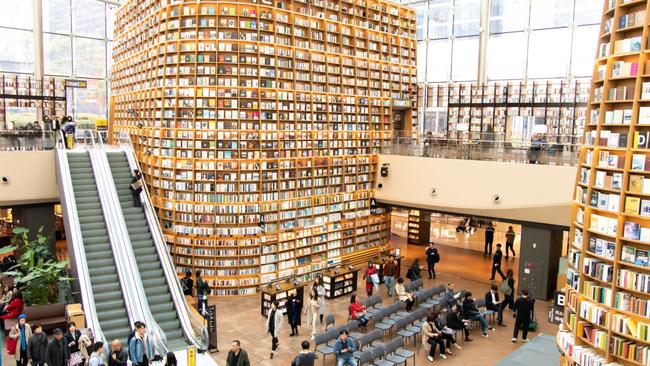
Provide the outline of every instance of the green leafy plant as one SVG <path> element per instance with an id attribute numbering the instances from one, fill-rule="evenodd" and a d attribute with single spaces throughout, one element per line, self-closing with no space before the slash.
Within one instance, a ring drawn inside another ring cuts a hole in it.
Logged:
<path id="1" fill-rule="evenodd" d="M 13 230 L 12 245 L 1 249 L 0 254 L 16 250 L 21 253 L 16 265 L 4 274 L 14 278 L 14 283 L 22 289 L 23 297 L 28 306 L 44 305 L 58 302 L 62 291 L 68 290 L 72 278 L 65 276 L 65 270 L 68 263 L 67 260 L 59 261 L 53 254 L 50 248 L 50 237 L 43 233 L 43 227 L 39 228 L 36 239 L 30 241 L 28 229 L 16 226 Z"/>

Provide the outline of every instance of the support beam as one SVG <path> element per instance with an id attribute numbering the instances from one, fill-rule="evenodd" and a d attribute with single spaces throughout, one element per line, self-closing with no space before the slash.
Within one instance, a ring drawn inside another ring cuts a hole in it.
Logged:
<path id="1" fill-rule="evenodd" d="M 42 0 L 33 0 L 33 25 L 34 47 L 34 75 L 37 80 L 43 81 L 44 77 L 44 52 L 43 41 Z M 42 103 L 41 106 L 37 108 L 37 120 L 42 123 L 43 114 Z"/>
<path id="2" fill-rule="evenodd" d="M 489 22 L 490 4 L 490 0 L 482 0 L 481 3 L 480 14 L 479 37 L 479 55 L 477 75 L 477 81 L 479 84 L 483 84 L 487 82 L 487 47 L 489 36 Z"/>

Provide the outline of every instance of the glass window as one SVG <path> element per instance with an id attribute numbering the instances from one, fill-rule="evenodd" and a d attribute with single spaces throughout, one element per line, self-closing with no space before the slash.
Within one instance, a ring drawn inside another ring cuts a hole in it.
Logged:
<path id="1" fill-rule="evenodd" d="M 107 115 L 106 80 L 87 80 L 87 88 L 83 89 L 74 89 L 71 108 L 74 115 L 74 119 L 78 124 L 78 128 L 95 128 L 97 119 L 105 119 Z"/>
<path id="2" fill-rule="evenodd" d="M 426 69 L 427 59 L 427 42 L 420 41 L 417 45 L 417 82 L 424 82 L 425 80 Z"/>
<path id="3" fill-rule="evenodd" d="M 71 38 L 68 36 L 44 33 L 43 37 L 44 59 L 44 72 L 48 75 L 57 75 L 68 76 L 72 74 L 72 53 Z"/>
<path id="4" fill-rule="evenodd" d="M 29 31 L 0 28 L 0 71 L 6 72 L 29 73 L 34 73 L 34 44 L 33 33 Z"/>
<path id="5" fill-rule="evenodd" d="M 452 80 L 457 81 L 474 81 L 477 79 L 478 67 L 478 61 L 479 41 L 478 37 L 466 37 L 462 38 L 456 38 L 453 45 L 452 76 Z"/>
<path id="6" fill-rule="evenodd" d="M 568 65 L 570 41 L 569 32 L 568 28 L 534 31 L 530 34 L 527 72 L 529 78 L 560 78 L 565 77 L 568 71 Z M 593 41 L 591 47 L 595 48 Z M 552 48 L 548 45 L 552 45 Z"/>
<path id="7" fill-rule="evenodd" d="M 75 37 L 74 42 L 74 75 L 80 77 L 106 78 L 106 58 L 105 41 L 99 40 Z"/>
<path id="8" fill-rule="evenodd" d="M 428 54 L 426 66 L 427 68 L 426 78 L 427 82 L 438 82 L 450 80 L 451 56 L 451 43 L 448 39 L 428 41 L 427 56 Z"/>
<path id="9" fill-rule="evenodd" d="M 492 80 L 513 79 L 521 78 L 525 75 L 526 61 L 526 50 L 527 34 L 523 32 L 511 33 L 493 35 L 488 39 L 487 58 L 487 71 L 488 79 Z"/>
<path id="10" fill-rule="evenodd" d="M 576 0 L 575 7 L 574 20 L 577 25 L 590 24 L 597 24 L 601 22 L 601 18 L 603 10 L 603 1 L 585 0 Z"/>
<path id="11" fill-rule="evenodd" d="M 496 33 L 518 31 L 524 30 L 528 26 L 529 10 L 529 0 L 494 0 L 491 2 L 490 19 L 490 33 Z"/>
<path id="12" fill-rule="evenodd" d="M 25 29 L 29 30 L 33 29 L 33 19 L 32 0 L 0 0 L 0 25 L 6 27 Z"/>
<path id="13" fill-rule="evenodd" d="M 62 33 L 69 34 L 71 31 L 71 13 L 70 0 L 43 0 L 43 30 L 46 32 Z"/>
<path id="14" fill-rule="evenodd" d="M 597 43 L 599 32 L 599 25 L 595 25 L 591 26 L 581 26 L 576 28 L 573 37 L 573 46 L 571 56 L 571 74 L 575 77 L 592 77 L 595 58 L 596 56 Z"/>
<path id="15" fill-rule="evenodd" d="M 107 26 L 107 36 L 106 36 L 109 40 L 113 40 L 114 38 L 114 32 L 115 12 L 117 11 L 117 7 L 112 5 L 107 4 L 107 14 L 106 22 Z"/>
<path id="16" fill-rule="evenodd" d="M 472 35 L 476 35 L 479 33 L 480 19 L 480 6 L 481 0 L 456 0 L 454 16 L 454 36 L 459 37 Z"/>
<path id="17" fill-rule="evenodd" d="M 451 34 L 452 15 L 451 10 L 451 4 L 449 0 L 432 0 L 429 4 L 429 26 L 428 39 L 435 39 L 448 38 Z"/>
<path id="18" fill-rule="evenodd" d="M 426 3 L 421 3 L 415 8 L 416 12 L 416 25 L 417 23 L 416 34 L 417 40 L 424 40 L 427 36 L 427 22 L 428 20 Z"/>
<path id="19" fill-rule="evenodd" d="M 74 31 L 75 35 L 88 36 L 88 37 L 103 38 L 106 36 L 105 17 L 105 5 L 103 2 L 92 0 L 74 0 Z"/>
<path id="20" fill-rule="evenodd" d="M 573 1 L 565 0 L 531 0 L 531 17 L 530 26 L 534 29 L 565 27 L 569 24 L 571 13 L 572 13 Z"/>

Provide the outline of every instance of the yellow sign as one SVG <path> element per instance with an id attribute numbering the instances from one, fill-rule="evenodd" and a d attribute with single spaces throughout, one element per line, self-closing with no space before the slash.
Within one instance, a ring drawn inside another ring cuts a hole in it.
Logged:
<path id="1" fill-rule="evenodd" d="M 87 88 L 87 82 L 86 80 L 66 79 L 65 82 L 65 87 L 70 88 Z"/>
<path id="2" fill-rule="evenodd" d="M 187 348 L 187 365 L 190 366 L 196 366 L 196 348 L 195 346 L 191 346 Z"/>
<path id="3" fill-rule="evenodd" d="M 107 126 L 107 119 L 103 118 L 98 118 L 100 119 L 96 119 L 96 127 L 99 128 L 106 128 Z"/>

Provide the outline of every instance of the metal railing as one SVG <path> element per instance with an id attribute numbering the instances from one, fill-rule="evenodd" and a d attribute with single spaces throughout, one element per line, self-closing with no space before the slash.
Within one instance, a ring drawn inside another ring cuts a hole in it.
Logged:
<path id="1" fill-rule="evenodd" d="M 472 139 L 462 137 L 458 138 L 438 137 L 431 135 L 420 135 L 416 137 L 396 137 L 388 144 L 381 147 L 381 154 L 452 159 L 479 160 L 537 164 L 576 166 L 578 162 L 581 138 L 576 136 L 558 135 L 552 136 L 547 134 L 543 135 L 539 134 L 527 139 L 516 139 L 505 141 L 503 134 L 497 134 L 481 133 L 480 138 Z"/>
<path id="2" fill-rule="evenodd" d="M 0 130 L 0 151 L 27 151 L 50 150 L 55 149 L 57 131 L 29 130 Z"/>

